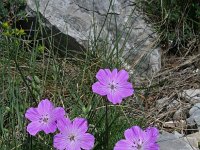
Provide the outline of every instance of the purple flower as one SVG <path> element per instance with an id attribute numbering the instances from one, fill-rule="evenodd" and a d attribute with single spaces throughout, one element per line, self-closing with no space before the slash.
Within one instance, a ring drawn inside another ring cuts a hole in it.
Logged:
<path id="1" fill-rule="evenodd" d="M 114 150 L 159 150 L 159 147 L 157 143 L 156 142 L 159 133 L 157 128 L 153 127 L 149 127 L 144 131 L 138 126 L 134 126 L 129 129 L 127 129 L 124 133 L 125 139 L 123 139 L 117 142 L 114 148 Z"/>
<path id="2" fill-rule="evenodd" d="M 124 70 L 120 70 L 119 73 L 115 68 L 112 72 L 108 69 L 101 69 L 97 72 L 96 77 L 98 80 L 98 82 L 94 83 L 92 86 L 92 88 L 93 92 L 103 96 L 107 95 L 108 100 L 114 104 L 121 103 L 123 98 L 127 97 L 132 95 L 134 91 L 131 83 L 127 81 L 129 77 L 128 73 Z"/>
<path id="3" fill-rule="evenodd" d="M 88 125 L 86 119 L 82 118 L 76 118 L 72 121 L 69 120 L 71 119 L 65 118 L 63 119 L 58 121 L 57 126 L 58 124 L 58 128 L 60 131 L 60 133 L 55 135 L 54 138 L 54 147 L 60 150 L 82 150 L 80 149 L 88 150 L 92 149 L 94 146 L 95 139 L 93 135 L 88 133 L 86 133 L 88 129 Z"/>
<path id="4" fill-rule="evenodd" d="M 32 107 L 27 110 L 25 116 L 25 117 L 32 122 L 27 126 L 27 130 L 31 135 L 35 135 L 40 131 L 44 131 L 46 134 L 55 132 L 57 128 L 56 121 L 59 119 L 64 118 L 65 112 L 63 108 L 62 107 L 58 107 L 54 108 L 54 106 L 52 102 L 51 103 L 48 99 L 44 99 L 46 100 L 43 100 L 39 103 L 37 108 L 34 108 Z"/>

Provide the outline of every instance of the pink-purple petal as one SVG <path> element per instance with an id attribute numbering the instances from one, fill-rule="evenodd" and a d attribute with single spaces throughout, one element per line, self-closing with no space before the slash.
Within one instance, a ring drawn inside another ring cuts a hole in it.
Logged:
<path id="1" fill-rule="evenodd" d="M 69 143 L 67 141 L 67 136 L 65 134 L 59 133 L 60 134 L 56 134 L 54 137 L 53 144 L 54 147 L 60 150 L 64 150 L 67 149 L 67 145 L 69 145 Z"/>
<path id="2" fill-rule="evenodd" d="M 42 130 L 42 126 L 38 121 L 34 121 L 30 123 L 29 123 L 27 127 L 27 132 L 28 130 L 29 134 L 35 136 L 38 132 Z"/>
<path id="3" fill-rule="evenodd" d="M 106 71 L 102 69 L 101 69 L 97 72 L 96 77 L 99 81 L 100 82 L 105 85 L 109 82 L 109 77 Z"/>
<path id="4" fill-rule="evenodd" d="M 52 118 L 56 120 L 63 118 L 64 118 L 65 114 L 65 112 L 64 108 L 60 107 L 56 107 L 52 112 Z"/>
<path id="5" fill-rule="evenodd" d="M 116 79 L 118 74 L 118 73 L 117 69 L 113 69 L 111 78 L 114 79 Z"/>
<path id="6" fill-rule="evenodd" d="M 66 150 L 70 149 L 68 150 L 81 150 L 80 143 L 72 143 L 74 144 L 71 143 L 69 147 L 68 145 L 69 148 Z"/>
<path id="7" fill-rule="evenodd" d="M 159 130 L 157 128 L 153 127 L 149 127 L 144 131 L 148 132 L 146 133 L 151 135 L 151 137 L 156 137 L 157 138 L 159 134 Z"/>
<path id="8" fill-rule="evenodd" d="M 31 121 L 35 121 L 39 119 L 39 114 L 37 110 L 37 108 L 32 108 L 32 107 L 28 109 L 25 114 L 25 117 Z"/>
<path id="9" fill-rule="evenodd" d="M 88 124 L 86 119 L 82 118 L 75 118 L 73 121 L 73 126 L 76 130 L 77 127 L 80 132 L 81 133 L 85 133 L 88 129 Z"/>
<path id="10" fill-rule="evenodd" d="M 160 150 L 159 145 L 157 143 L 153 142 L 149 143 L 144 143 L 143 145 L 143 149 L 146 150 Z"/>
<path id="11" fill-rule="evenodd" d="M 115 145 L 114 150 L 137 150 L 137 148 L 132 147 L 131 143 L 128 141 L 123 139 L 123 140 L 118 141 Z"/>
<path id="12" fill-rule="evenodd" d="M 65 132 L 67 129 L 67 127 L 72 125 L 72 123 L 70 119 L 68 118 L 62 118 L 58 120 L 57 121 L 57 126 L 60 132 Z"/>
<path id="13" fill-rule="evenodd" d="M 54 107 L 53 103 L 48 100 L 49 99 L 45 99 L 41 101 L 38 105 L 38 109 L 37 109 L 40 114 L 43 114 L 48 113 L 52 111 Z"/>
<path id="14" fill-rule="evenodd" d="M 132 83 L 126 81 L 126 82 L 119 84 L 119 87 L 126 89 L 133 89 Z"/>
<path id="15" fill-rule="evenodd" d="M 94 136 L 88 133 L 85 133 L 85 134 L 80 137 L 82 137 L 81 144 L 80 143 L 81 148 L 85 150 L 89 150 L 93 148 L 94 146 L 95 140 Z"/>
<path id="16" fill-rule="evenodd" d="M 132 95 L 133 95 L 134 92 L 133 89 L 129 89 L 119 88 L 118 91 L 119 92 L 121 97 L 124 98 L 128 97 Z"/>
<path id="17" fill-rule="evenodd" d="M 120 104 L 122 101 L 122 97 L 120 92 L 116 91 L 117 92 L 109 93 L 107 96 L 108 100 L 114 104 Z"/>
<path id="18" fill-rule="evenodd" d="M 92 90 L 93 92 L 98 94 L 102 96 L 108 95 L 107 94 L 108 88 L 107 90 L 106 86 L 103 85 L 99 82 L 97 82 L 92 85 Z"/>
<path id="19" fill-rule="evenodd" d="M 122 83 L 127 81 L 129 77 L 128 72 L 124 70 L 120 70 L 118 73 L 117 80 L 116 78 L 117 82 Z"/>
<path id="20" fill-rule="evenodd" d="M 111 77 L 112 73 L 110 70 L 111 69 L 104 69 L 106 73 L 109 78 Z"/>
<path id="21" fill-rule="evenodd" d="M 126 140 L 131 141 L 136 141 L 136 142 L 143 137 L 143 133 L 144 131 L 138 126 L 133 126 L 132 128 L 128 129 L 124 132 L 124 137 L 125 135 Z"/>
<path id="22" fill-rule="evenodd" d="M 47 124 L 42 126 L 43 131 L 47 134 L 52 133 L 54 133 L 56 130 L 57 128 L 55 120 L 54 122 L 47 123 Z"/>
<path id="23" fill-rule="evenodd" d="M 158 129 L 154 127 L 149 127 L 145 130 L 144 135 L 145 133 L 145 141 L 148 142 L 150 141 L 151 143 L 152 141 L 155 142 L 157 140 L 159 133 Z"/>

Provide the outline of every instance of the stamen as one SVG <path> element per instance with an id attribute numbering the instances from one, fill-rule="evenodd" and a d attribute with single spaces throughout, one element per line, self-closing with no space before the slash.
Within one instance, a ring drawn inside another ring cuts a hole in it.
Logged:
<path id="1" fill-rule="evenodd" d="M 115 86 L 113 84 L 109 87 L 113 90 L 115 89 Z"/>
<path id="2" fill-rule="evenodd" d="M 74 135 L 70 135 L 69 138 L 70 141 L 75 141 L 75 136 Z"/>
<path id="3" fill-rule="evenodd" d="M 143 141 L 140 139 L 139 138 L 137 146 L 138 150 L 142 150 Z"/>
<path id="4" fill-rule="evenodd" d="M 48 115 L 46 114 L 47 115 L 42 115 L 40 119 L 39 117 L 39 122 L 41 123 L 45 123 L 44 124 L 48 123 L 49 119 Z"/>
<path id="5" fill-rule="evenodd" d="M 143 149 L 142 148 L 141 144 L 140 146 L 139 144 L 137 148 L 139 149 L 137 150 L 139 150 Z"/>
<path id="6" fill-rule="evenodd" d="M 47 123 L 49 119 L 50 118 L 44 117 L 43 120 L 43 122 Z"/>

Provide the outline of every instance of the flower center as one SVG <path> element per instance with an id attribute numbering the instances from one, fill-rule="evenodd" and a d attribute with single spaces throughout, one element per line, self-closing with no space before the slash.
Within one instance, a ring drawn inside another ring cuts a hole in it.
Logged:
<path id="1" fill-rule="evenodd" d="M 117 89 L 117 84 L 119 83 L 116 83 L 113 81 L 109 83 L 109 87 L 112 91 Z"/>
<path id="2" fill-rule="evenodd" d="M 49 119 L 49 118 L 44 117 L 43 120 L 43 122 L 47 123 Z"/>
<path id="3" fill-rule="evenodd" d="M 76 136 L 72 135 L 69 137 L 70 141 L 75 141 L 75 137 Z"/>
<path id="4" fill-rule="evenodd" d="M 42 115 L 40 119 L 39 120 L 40 123 L 44 123 L 45 124 L 49 122 L 49 117 L 47 113 L 46 115 Z"/>
<path id="5" fill-rule="evenodd" d="M 141 139 L 139 139 L 137 145 L 138 150 L 142 150 L 142 146 L 143 142 Z"/>
<path id="6" fill-rule="evenodd" d="M 134 142 L 133 143 L 132 148 L 139 150 L 142 150 L 142 145 L 143 143 L 139 138 L 138 143 Z"/>
<path id="7" fill-rule="evenodd" d="M 138 150 L 142 150 L 142 146 L 140 145 L 137 146 Z"/>
<path id="8" fill-rule="evenodd" d="M 68 138 L 71 142 L 74 141 L 75 141 L 76 136 L 72 134 L 68 136 Z"/>
<path id="9" fill-rule="evenodd" d="M 115 88 L 115 87 L 112 83 L 110 87 L 113 91 Z"/>

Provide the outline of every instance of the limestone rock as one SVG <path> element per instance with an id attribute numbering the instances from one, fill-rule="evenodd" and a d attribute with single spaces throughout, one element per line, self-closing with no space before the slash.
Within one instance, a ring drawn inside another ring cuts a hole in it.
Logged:
<path id="1" fill-rule="evenodd" d="M 198 129 L 200 129 L 200 103 L 195 104 L 192 108 L 191 108 L 189 112 L 190 116 L 187 120 L 186 120 L 189 125 L 194 126 L 192 125 L 197 125 Z"/>
<path id="2" fill-rule="evenodd" d="M 160 150 L 198 150 L 194 147 L 193 147 L 187 142 L 183 139 L 182 138 L 178 138 L 180 137 L 173 134 L 163 131 L 160 135 L 157 143 L 159 144 L 160 148 Z"/>
<path id="3" fill-rule="evenodd" d="M 168 128 L 173 128 L 174 130 L 175 127 L 179 127 L 186 128 L 187 127 L 186 122 L 185 120 L 180 120 L 178 121 L 168 121 L 163 123 L 163 127 Z"/>
<path id="4" fill-rule="evenodd" d="M 179 120 L 186 119 L 187 118 L 186 109 L 179 108 L 174 114 L 173 116 L 173 120 Z"/>
<path id="5" fill-rule="evenodd" d="M 173 133 L 176 137 L 181 138 L 185 135 L 183 134 L 178 133 L 180 132 L 175 131 Z"/>
<path id="6" fill-rule="evenodd" d="M 159 71 L 161 67 L 161 62 L 160 49 L 155 47 L 156 34 L 155 34 L 150 25 L 145 22 L 141 13 L 135 10 L 134 1 L 120 0 L 114 0 L 110 3 L 112 1 L 92 0 L 48 0 L 27 0 L 27 7 L 34 11 L 38 10 L 41 15 L 46 19 L 49 24 L 47 26 L 51 27 L 51 26 L 55 27 L 64 34 L 67 35 L 73 39 L 78 43 L 87 49 L 88 44 L 92 43 L 94 38 L 98 38 L 98 43 L 106 39 L 109 43 L 104 42 L 103 45 L 110 45 L 110 52 L 114 51 L 115 54 L 117 50 L 125 49 L 121 54 L 122 61 L 128 58 L 128 62 L 132 68 L 129 69 L 136 69 L 139 73 L 151 74 Z M 118 44 L 115 43 L 119 40 Z M 94 37 L 94 31 L 96 34 Z"/>
<path id="7" fill-rule="evenodd" d="M 160 108 L 167 106 L 165 105 L 169 105 L 170 101 L 171 100 L 167 97 L 165 97 L 156 101 L 156 106 L 158 109 L 162 109 Z"/>
<path id="8" fill-rule="evenodd" d="M 168 110 L 174 109 L 178 107 L 179 103 L 179 101 L 177 100 L 173 100 L 172 103 L 171 101 L 167 107 Z"/>
<path id="9" fill-rule="evenodd" d="M 195 132 L 197 133 L 190 134 L 185 137 L 184 138 L 185 141 L 190 143 L 193 147 L 198 148 L 199 148 L 200 136 L 200 132 Z"/>
<path id="10" fill-rule="evenodd" d="M 179 95 L 182 97 L 187 99 L 191 104 L 200 103 L 200 89 L 187 89 L 189 90 L 185 90 Z"/>

